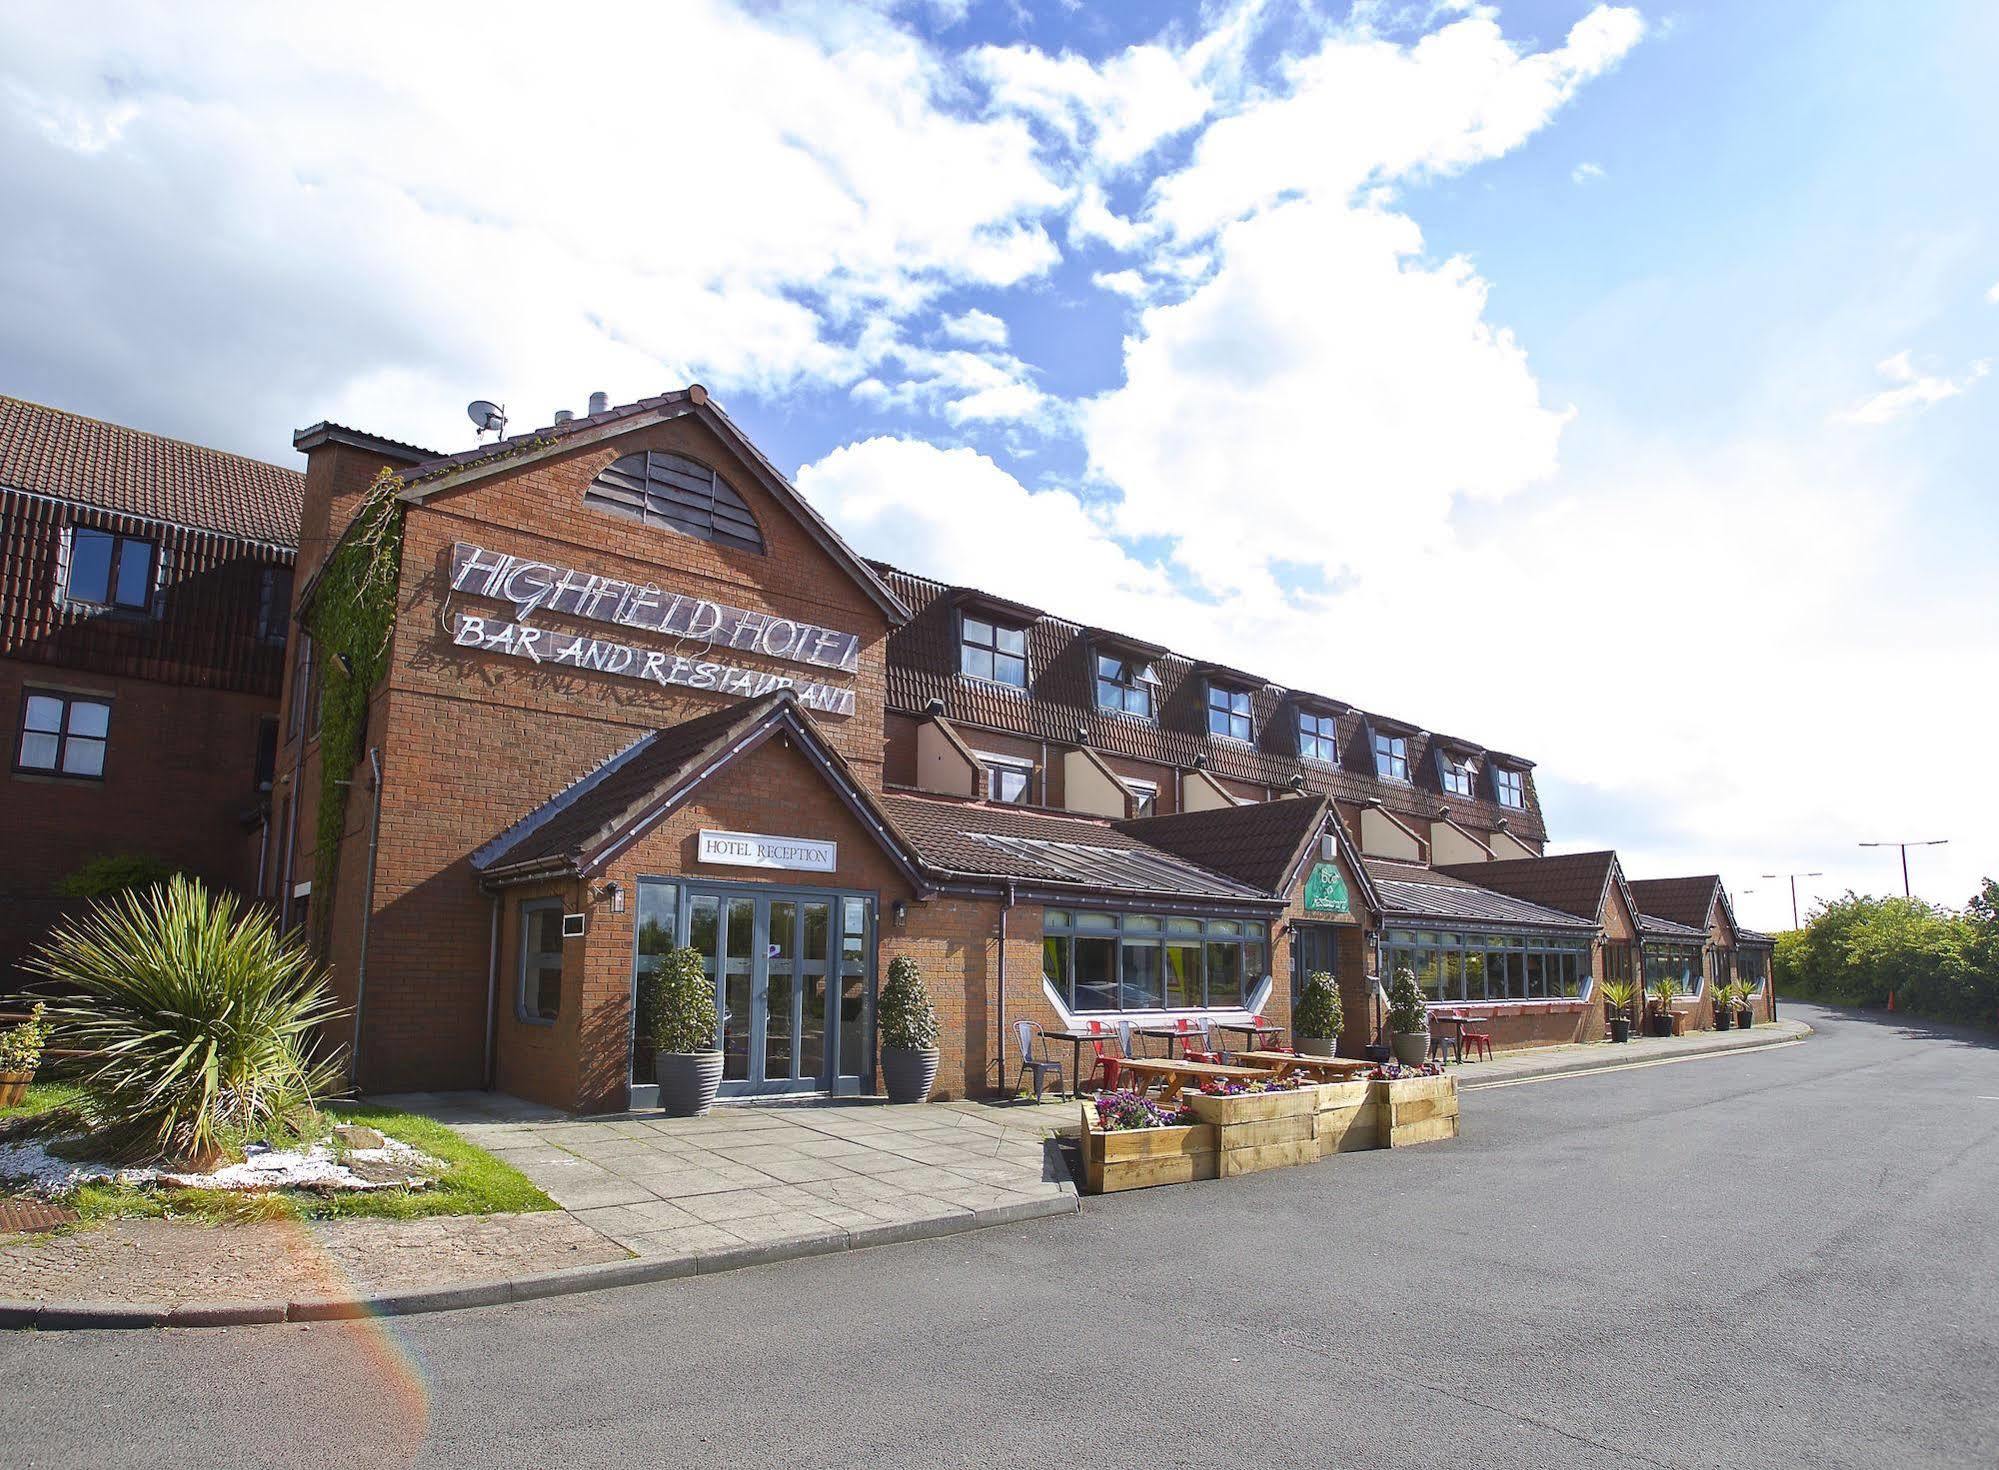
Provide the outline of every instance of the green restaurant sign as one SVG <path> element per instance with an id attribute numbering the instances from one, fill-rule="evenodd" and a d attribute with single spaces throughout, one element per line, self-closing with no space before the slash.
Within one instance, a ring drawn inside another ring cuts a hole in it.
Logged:
<path id="1" fill-rule="evenodd" d="M 1304 890 L 1304 906 L 1307 911 L 1346 914 L 1351 913 L 1348 887 L 1336 865 L 1329 862 L 1322 862 L 1314 865 L 1307 879 Z"/>

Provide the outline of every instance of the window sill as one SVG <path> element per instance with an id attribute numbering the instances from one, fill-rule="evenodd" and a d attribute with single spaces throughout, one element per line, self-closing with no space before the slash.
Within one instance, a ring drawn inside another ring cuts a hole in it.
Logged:
<path id="1" fill-rule="evenodd" d="M 105 777 L 27 768 L 16 768 L 11 773 L 15 779 L 35 784 L 66 785 L 76 785 L 102 787 Z"/>
<path id="2" fill-rule="evenodd" d="M 968 683 L 984 689 L 999 691 L 1022 698 L 1031 697 L 1029 688 L 1025 685 L 1017 685 L 1005 681 L 972 674 L 959 670 L 956 677 Z"/>
<path id="3" fill-rule="evenodd" d="M 1482 1016 L 1502 1017 L 1515 1015 L 1572 1013 L 1590 1009 L 1597 1003 L 1592 999 L 1582 998 L 1538 999 L 1490 1000 L 1451 1002 L 1430 1001 L 1425 1003 L 1433 1010 L 1461 1011 Z"/>

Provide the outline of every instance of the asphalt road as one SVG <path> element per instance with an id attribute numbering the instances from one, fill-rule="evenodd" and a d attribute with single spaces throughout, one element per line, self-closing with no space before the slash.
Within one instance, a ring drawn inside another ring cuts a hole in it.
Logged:
<path id="1" fill-rule="evenodd" d="M 1793 1005 L 1821 1034 L 1785 1049 L 1470 1091 L 1457 1143 L 1347 1156 L 1297 1170 L 1089 1201 L 1082 1217 L 551 1302 L 382 1323 L 123 1333 L 0 1334 L 0 1466 L 449 1466 L 1005 1466 L 1985 1466 L 1999 1461 L 1999 1048 Z"/>

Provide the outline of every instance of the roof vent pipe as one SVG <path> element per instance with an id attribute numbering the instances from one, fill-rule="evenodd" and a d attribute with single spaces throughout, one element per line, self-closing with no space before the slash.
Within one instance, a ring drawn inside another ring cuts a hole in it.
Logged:
<path id="1" fill-rule="evenodd" d="M 603 391 L 596 391 L 589 394 L 588 405 L 588 413 L 593 416 L 606 412 L 609 408 L 608 393 Z"/>
<path id="2" fill-rule="evenodd" d="M 568 423 L 574 418 L 573 411 L 566 409 L 560 409 L 554 412 L 553 421 L 557 426 Z"/>

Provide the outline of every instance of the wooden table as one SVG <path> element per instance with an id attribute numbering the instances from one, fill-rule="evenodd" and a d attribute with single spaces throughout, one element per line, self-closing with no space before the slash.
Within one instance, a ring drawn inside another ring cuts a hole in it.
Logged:
<path id="1" fill-rule="evenodd" d="M 1242 1052 L 1237 1055 L 1238 1062 L 1271 1068 L 1275 1077 L 1282 1078 L 1296 1072 L 1320 1077 L 1326 1080 L 1345 1080 L 1372 1069 L 1376 1064 L 1366 1059 L 1315 1056 L 1260 1050 Z"/>
<path id="2" fill-rule="evenodd" d="M 1170 1101 L 1177 1098 L 1185 1084 L 1209 1078 L 1226 1078 L 1246 1081 L 1266 1078 L 1273 1075 L 1269 1067 L 1248 1067 L 1153 1058 L 1127 1059 L 1122 1069 L 1142 1078 L 1156 1078 L 1162 1085 L 1161 1101 Z"/>
<path id="3" fill-rule="evenodd" d="M 1173 1057 L 1176 1043 L 1183 1040 L 1203 1039 L 1203 1033 L 1194 1029 L 1184 1029 L 1170 1025 L 1155 1025 L 1135 1027 L 1135 1034 L 1139 1036 L 1166 1039 L 1168 1048 L 1168 1058 Z"/>

